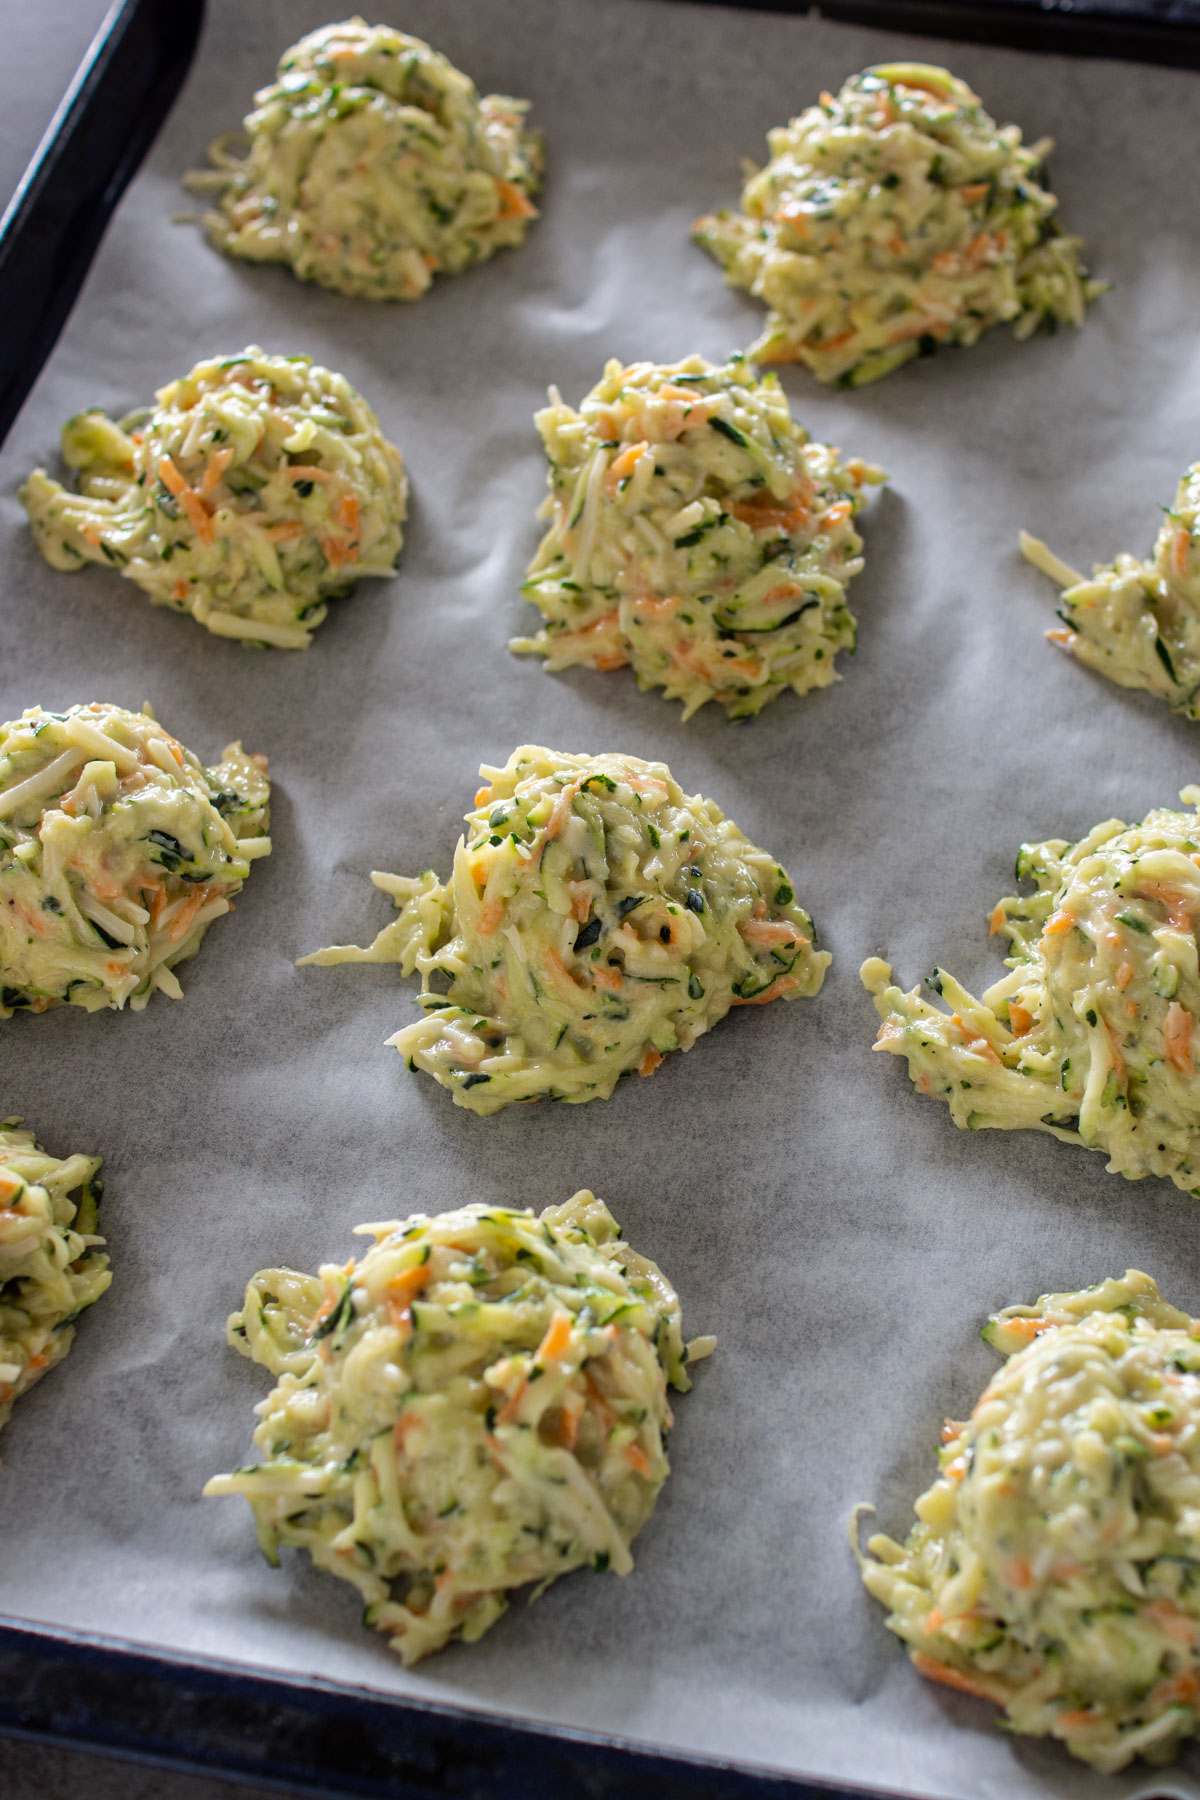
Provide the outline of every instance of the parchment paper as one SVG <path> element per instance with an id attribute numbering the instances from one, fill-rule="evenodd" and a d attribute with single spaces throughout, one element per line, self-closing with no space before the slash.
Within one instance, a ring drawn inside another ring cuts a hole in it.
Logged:
<path id="1" fill-rule="evenodd" d="M 0 1111 L 23 1113 L 54 1151 L 102 1150 L 114 1281 L 64 1365 L 21 1402 L 2 1439 L 0 1608 L 16 1617 L 719 1756 L 752 1765 L 936 1796 L 1085 1796 L 1101 1782 L 1057 1747 L 1007 1740 L 985 1706 L 920 1682 L 863 1591 L 843 1533 L 853 1503 L 872 1498 L 896 1533 L 932 1474 L 939 1422 L 971 1405 L 996 1363 L 977 1333 L 992 1308 L 1140 1265 L 1180 1304 L 1200 1312 L 1197 1206 L 1164 1181 L 1121 1182 L 1097 1157 L 1031 1134 L 961 1135 L 891 1059 L 870 1056 L 875 1017 L 855 973 L 863 955 L 886 949 L 906 985 L 939 961 L 972 982 L 1000 972 L 985 926 L 1022 839 L 1077 835 L 1113 812 L 1132 820 L 1200 775 L 1200 733 L 1148 697 L 1124 694 L 1045 647 L 1055 594 L 1015 551 L 1024 524 L 1078 564 L 1149 544 L 1181 468 L 1195 457 L 1200 194 L 1193 180 L 1196 76 L 902 38 L 803 19 L 629 0 L 390 0 L 374 11 L 430 38 L 488 90 L 528 94 L 550 145 L 543 217 L 525 246 L 403 308 L 352 302 L 220 255 L 170 216 L 185 204 L 176 181 L 241 114 L 284 46 L 329 16 L 320 0 L 215 0 L 202 56 L 153 157 L 121 207 L 72 322 L 0 459 L 3 583 L 0 714 L 97 698 L 155 709 L 203 757 L 237 734 L 272 759 L 275 851 L 184 973 L 185 1000 L 126 1017 L 64 1010 L 0 1027 Z M 1000 118 L 1060 141 L 1051 169 L 1065 219 L 1115 286 L 1079 332 L 1017 345 L 1005 330 L 849 396 L 786 372 L 794 409 L 811 430 L 893 473 L 866 518 L 868 568 L 852 592 L 862 642 L 840 685 L 739 726 L 638 693 L 628 673 L 550 675 L 504 648 L 534 617 L 517 593 L 544 482 L 531 416 L 551 380 L 577 401 L 608 357 L 721 356 L 756 333 L 760 314 L 686 238 L 692 215 L 737 197 L 741 156 L 761 157 L 766 129 L 868 62 L 907 56 L 952 62 Z M 408 1672 L 359 1621 L 356 1596 L 291 1554 L 271 1572 L 241 1503 L 198 1499 L 205 1477 L 244 1460 L 263 1375 L 223 1346 L 224 1319 L 257 1267 L 346 1257 L 358 1221 L 477 1199 L 548 1205 L 586 1183 L 609 1200 L 636 1247 L 659 1259 L 684 1298 L 686 1329 L 717 1332 L 721 1347 L 677 1409 L 672 1475 L 626 1580 L 581 1573 L 511 1613 L 486 1639 Z M 294 957 L 329 941 L 366 940 L 391 913 L 367 871 L 446 869 L 478 765 L 526 741 L 660 757 L 787 864 L 836 961 L 817 1000 L 734 1014 L 692 1051 L 603 1103 L 471 1117 L 382 1044 L 410 1016 L 413 987 L 391 969 L 294 970 Z M 408 457 L 415 497 L 401 577 L 361 587 L 301 655 L 259 654 L 213 639 L 102 571 L 55 574 L 36 557 L 13 494 L 30 466 L 55 456 L 59 422 L 90 404 L 122 411 L 203 355 L 258 341 L 275 352 L 309 351 L 358 383 Z M 1195 1753 L 1169 1778 L 1132 1773 L 1104 1792 L 1200 1795 Z"/>

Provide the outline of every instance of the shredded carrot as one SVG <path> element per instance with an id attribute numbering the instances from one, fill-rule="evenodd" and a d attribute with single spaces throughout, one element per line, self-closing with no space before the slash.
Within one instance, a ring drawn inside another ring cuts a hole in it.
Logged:
<path id="1" fill-rule="evenodd" d="M 348 493 L 344 495 L 335 512 L 335 518 L 347 533 L 347 542 L 345 548 L 345 560 L 352 561 L 357 559 L 359 547 L 359 505 L 356 496 Z"/>
<path id="2" fill-rule="evenodd" d="M 742 922 L 738 929 L 748 943 L 765 947 L 792 944 L 799 947 L 809 942 L 790 921 L 759 919 L 753 917 Z"/>
<path id="3" fill-rule="evenodd" d="M 412 1333 L 411 1307 L 416 1295 L 426 1286 L 432 1276 L 429 1263 L 422 1263 L 401 1272 L 390 1279 L 385 1289 L 384 1304 L 390 1323 L 401 1331 L 406 1338 Z"/>
<path id="4" fill-rule="evenodd" d="M 1121 1049 L 1111 1026 L 1106 1019 L 1105 1027 L 1109 1041 L 1113 1070 L 1118 1079 L 1125 1077 L 1125 1064 Z"/>
<path id="5" fill-rule="evenodd" d="M 294 464 L 289 466 L 285 471 L 287 479 L 292 481 L 309 480 L 329 484 L 337 481 L 341 478 L 328 470 L 317 465 Z"/>
<path id="6" fill-rule="evenodd" d="M 651 1476 L 651 1463 L 640 1443 L 634 1442 L 628 1445 L 626 1451 L 627 1460 L 636 1473 L 647 1479 Z"/>
<path id="7" fill-rule="evenodd" d="M 545 1362 L 559 1359 L 569 1347 L 572 1333 L 572 1320 L 570 1314 L 560 1307 L 554 1313 L 534 1356 L 535 1363 L 543 1366 Z"/>
<path id="8" fill-rule="evenodd" d="M 1167 1060 L 1180 1072 L 1189 1075 L 1193 1073 L 1192 1041 L 1194 1021 L 1192 1015 L 1179 1002 L 1172 1000 L 1167 1009 L 1164 1037 Z"/>
<path id="9" fill-rule="evenodd" d="M 275 525 L 264 528 L 264 535 L 273 542 L 281 542 L 290 540 L 303 535 L 305 527 L 299 520 L 288 520 Z"/>
<path id="10" fill-rule="evenodd" d="M 1133 965 L 1124 961 L 1116 970 L 1115 983 L 1119 991 L 1124 991 L 1130 984 L 1134 975 Z"/>
<path id="11" fill-rule="evenodd" d="M 582 1406 L 569 1406 L 565 1404 L 560 1409 L 559 1418 L 558 1441 L 561 1446 L 569 1450 L 574 1450 L 578 1437 L 580 1418 Z"/>
<path id="12" fill-rule="evenodd" d="M 216 885 L 205 885 L 195 889 L 190 895 L 178 914 L 173 918 L 168 930 L 168 937 L 171 942 L 179 942 L 190 929 L 199 911 L 211 900 L 217 897 L 220 891 Z"/>
<path id="13" fill-rule="evenodd" d="M 968 1051 L 999 1065 L 1000 1059 L 993 1045 L 981 1035 L 971 1035 L 969 1029 L 958 1014 L 951 1014 L 951 1021 L 962 1033 Z"/>
<path id="14" fill-rule="evenodd" d="M 176 602 L 184 600 L 187 598 L 189 583 L 187 579 L 179 579 L 173 588 L 171 598 Z"/>
<path id="15" fill-rule="evenodd" d="M 959 190 L 961 196 L 968 205 L 973 204 L 982 199 L 987 195 L 990 185 L 986 182 L 978 182 L 965 185 Z"/>
<path id="16" fill-rule="evenodd" d="M 511 219 L 532 218 L 537 216 L 537 209 L 522 189 L 514 182 L 498 178 L 496 184 L 501 203 L 498 218 L 502 220 Z"/>
<path id="17" fill-rule="evenodd" d="M 998 1697 L 990 1685 L 980 1679 L 953 1668 L 919 1650 L 912 1653 L 913 1666 L 922 1677 L 976 1697 L 995 1701 Z"/>
<path id="18" fill-rule="evenodd" d="M 1033 1015 L 1021 1004 L 1015 1001 L 1010 1001 L 1009 1008 L 1009 1020 L 1010 1028 L 1016 1036 L 1022 1036 L 1031 1029 L 1033 1022 Z"/>
<path id="19" fill-rule="evenodd" d="M 1073 631 L 1066 628 L 1058 627 L 1046 631 L 1045 636 L 1048 641 L 1065 648 L 1070 648 L 1076 640 L 1077 634 Z"/>
<path id="20" fill-rule="evenodd" d="M 421 1423 L 419 1415 L 410 1410 L 406 1410 L 396 1422 L 393 1432 L 393 1444 L 398 1455 L 405 1453 L 405 1442 L 409 1433 Z"/>
<path id="21" fill-rule="evenodd" d="M 1043 936 L 1051 936 L 1058 935 L 1071 929 L 1077 922 L 1074 915 L 1063 909 L 1055 912 L 1048 920 L 1043 929 Z"/>
<path id="22" fill-rule="evenodd" d="M 1167 1635 L 1182 1643 L 1194 1643 L 1197 1633 L 1197 1622 L 1174 1606 L 1167 1599 L 1158 1599 L 1143 1607 L 1141 1613 Z"/>
<path id="23" fill-rule="evenodd" d="M 25 1184 L 22 1179 L 13 1175 L 8 1170 L 0 1169 L 0 1199 L 7 1200 L 12 1198 L 21 1191 Z"/>
<path id="24" fill-rule="evenodd" d="M 1087 1708 L 1065 1711 L 1056 1715 L 1055 1722 L 1056 1730 L 1070 1733 L 1085 1729 L 1103 1719 L 1103 1714 Z"/>
<path id="25" fill-rule="evenodd" d="M 197 491 L 202 496 L 207 495 L 217 486 L 221 478 L 233 459 L 233 448 L 226 447 L 215 453 L 210 462 Z"/>
<path id="26" fill-rule="evenodd" d="M 783 975 L 778 977 L 762 992 L 749 997 L 733 996 L 731 1005 L 760 1005 L 769 1003 L 795 989 L 799 985 L 792 976 Z"/>
<path id="27" fill-rule="evenodd" d="M 542 955 L 543 966 L 558 981 L 559 985 L 569 990 L 577 990 L 577 985 L 556 952 L 547 945 L 543 950 Z"/>
<path id="28" fill-rule="evenodd" d="M 328 1293 L 314 1315 L 311 1324 L 310 1332 L 325 1321 L 331 1314 L 341 1298 L 343 1290 L 339 1290 L 335 1292 Z"/>
<path id="29" fill-rule="evenodd" d="M 591 972 L 593 984 L 608 991 L 616 991 L 621 988 L 623 980 L 622 971 L 605 964 L 599 963 L 592 966 Z"/>
<path id="30" fill-rule="evenodd" d="M 727 508 L 735 518 L 756 530 L 782 531 L 792 533 L 806 524 L 809 517 L 809 506 L 806 498 L 796 498 L 791 506 L 780 504 L 772 506 L 766 503 L 771 497 L 768 490 L 762 490 L 763 500 L 750 499 L 733 503 Z"/>
<path id="31" fill-rule="evenodd" d="M 989 925 L 989 934 L 994 934 L 1003 928 L 1007 916 L 1002 902 L 998 903 L 990 916 Z"/>
<path id="32" fill-rule="evenodd" d="M 485 903 L 479 915 L 478 928 L 481 935 L 490 935 L 497 929 L 504 912 L 504 900 L 493 898 Z"/>
<path id="33" fill-rule="evenodd" d="M 197 494 L 187 483 L 169 456 L 163 456 L 158 462 L 158 473 L 164 485 L 180 504 L 202 543 L 211 544 L 216 537 L 211 516 Z"/>
<path id="34" fill-rule="evenodd" d="M 579 789 L 581 777 L 560 789 L 554 801 L 545 826 L 545 842 L 553 841 L 562 833 L 570 816 L 574 801 Z"/>
<path id="35" fill-rule="evenodd" d="M 670 617 L 678 610 L 682 603 L 681 597 L 676 595 L 657 595 L 644 590 L 633 598 L 633 605 L 636 613 L 654 618 L 659 617 Z"/>
<path id="36" fill-rule="evenodd" d="M 615 459 L 607 471 L 606 482 L 609 492 L 614 492 L 619 482 L 632 476 L 637 463 L 650 447 L 646 441 L 627 446 Z"/>
<path id="37" fill-rule="evenodd" d="M 809 227 L 809 212 L 803 205 L 794 201 L 787 201 L 778 207 L 774 215 L 776 222 L 788 226 L 796 236 L 802 238 L 808 235 Z"/>
<path id="38" fill-rule="evenodd" d="M 1153 1705 L 1180 1705 L 1196 1708 L 1200 1693 L 1200 1679 L 1194 1671 L 1187 1671 L 1159 1683 L 1152 1689 L 1148 1699 Z"/>
<path id="39" fill-rule="evenodd" d="M 664 1059 L 662 1053 L 652 1046 L 648 1046 L 637 1066 L 637 1071 L 640 1076 L 647 1077 L 653 1073 Z"/>
<path id="40" fill-rule="evenodd" d="M 1173 563 L 1175 571 L 1180 577 L 1185 577 L 1187 573 L 1187 562 L 1192 539 L 1190 530 L 1186 527 L 1180 527 L 1175 536 L 1173 546 Z"/>
<path id="41" fill-rule="evenodd" d="M 1022 1339 L 1027 1343 L 1032 1342 L 1035 1338 L 1053 1327 L 1046 1320 L 1030 1317 L 1019 1317 L 1003 1321 L 1003 1330 L 1008 1335 Z"/>
<path id="42" fill-rule="evenodd" d="M 1193 896 L 1183 889 L 1169 883 L 1152 881 L 1143 883 L 1134 891 L 1135 897 L 1148 898 L 1158 901 L 1167 910 L 1169 923 L 1173 929 L 1189 934 L 1192 930 L 1192 914 Z"/>

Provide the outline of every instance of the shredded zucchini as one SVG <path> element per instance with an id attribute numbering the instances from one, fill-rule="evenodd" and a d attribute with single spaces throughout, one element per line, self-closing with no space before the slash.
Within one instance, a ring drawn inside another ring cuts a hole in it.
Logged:
<path id="1" fill-rule="evenodd" d="M 298 277 L 358 298 L 412 300 L 426 292 L 436 272 L 456 273 L 525 238 L 542 165 L 541 139 L 524 125 L 527 102 L 502 95 L 479 96 L 470 80 L 427 43 L 385 25 L 370 26 L 357 17 L 316 30 L 283 54 L 275 82 L 255 95 L 255 108 L 243 122 L 250 146 L 244 159 L 230 153 L 227 139 L 218 139 L 208 154 L 215 168 L 188 177 L 191 190 L 216 194 L 216 208 L 203 216 L 211 241 L 229 254 L 259 262 L 285 262 Z"/>
<path id="2" fill-rule="evenodd" d="M 175 966 L 195 954 L 210 923 L 225 913 L 249 874 L 252 861 L 269 854 L 267 761 L 231 743 L 215 767 L 205 767 L 150 716 L 95 702 L 56 713 L 34 707 L 0 729 L 0 1019 L 19 1009 L 41 1012 L 60 1004 L 141 1011 L 156 990 L 181 998 Z"/>
<path id="3" fill-rule="evenodd" d="M 774 375 L 759 379 L 739 356 L 718 367 L 695 355 L 676 365 L 607 363 L 603 377 L 575 411 L 552 388 L 550 406 L 535 416 L 550 463 L 543 515 L 552 522 L 530 566 L 523 591 L 547 618 L 536 637 L 512 640 L 510 649 L 544 655 L 551 670 L 579 663 L 604 670 L 631 663 L 640 686 L 683 701 L 685 718 L 714 698 L 732 719 L 753 715 L 789 688 L 800 694 L 836 681 L 835 653 L 856 646 L 855 622 L 846 602 L 847 584 L 862 569 L 861 542 L 852 522 L 863 503 L 862 484 L 883 481 L 882 471 L 807 439 Z"/>
<path id="4" fill-rule="evenodd" d="M 62 428 L 62 460 L 78 474 L 75 493 L 37 469 L 20 492 L 38 548 L 52 567 L 74 571 L 89 561 L 109 566 L 141 587 L 153 602 L 190 614 L 212 633 L 264 647 L 304 649 L 327 613 L 327 600 L 346 594 L 360 577 L 393 575 L 400 552 L 408 485 L 400 453 L 384 436 L 375 414 L 345 379 L 302 356 L 270 356 L 253 346 L 237 356 L 208 359 L 157 393 L 155 405 L 114 421 L 98 410 L 79 415 Z"/>
<path id="5" fill-rule="evenodd" d="M 1063 587 L 1058 610 L 1066 628 L 1047 634 L 1079 660 L 1123 687 L 1144 689 L 1165 699 L 1173 709 L 1192 719 L 1200 718 L 1200 462 L 1186 469 L 1164 517 L 1149 562 L 1122 552 L 1110 565 L 1097 565 L 1091 579 L 1070 568 L 1040 541 L 1022 532 L 1021 548 L 1028 560 Z"/>
<path id="6" fill-rule="evenodd" d="M 1134 1270 L 1081 1292 L 1044 1295 L 1034 1306 L 1011 1306 L 992 1318 L 983 1336 L 1009 1360 L 993 1378 L 967 1421 L 947 1421 L 938 1455 L 940 1476 L 915 1505 L 917 1520 L 903 1546 L 882 1534 L 872 1536 L 860 1564 L 867 1589 L 889 1610 L 888 1625 L 906 1644 L 921 1675 L 1003 1706 L 1012 1731 L 1060 1739 L 1072 1754 L 1108 1774 L 1141 1756 L 1155 1765 L 1169 1762 L 1200 1726 L 1200 1324 L 1165 1301 L 1151 1278 Z"/>
<path id="7" fill-rule="evenodd" d="M 936 65 L 902 63 L 869 68 L 769 135 L 770 160 L 746 180 L 740 213 L 719 212 L 696 221 L 694 239 L 716 257 L 731 284 L 747 289 L 770 308 L 765 329 L 746 354 L 758 361 L 802 361 L 821 381 L 858 387 L 943 344 L 971 345 L 993 324 L 1011 321 L 1016 337 L 1027 338 L 1039 325 L 1082 324 L 1086 304 L 1105 289 L 1081 268 L 1079 239 L 1063 235 L 1056 222 L 1056 198 L 1042 186 L 1039 170 L 1052 145 L 1049 139 L 1026 147 L 1016 126 L 998 127 L 967 84 Z"/>
<path id="8" fill-rule="evenodd" d="M 316 1565 L 355 1585 L 366 1604 L 365 1617 L 409 1665 L 454 1639 L 475 1642 L 505 1610 L 509 1591 L 535 1581 L 539 1592 L 559 1575 L 585 1565 L 627 1574 L 634 1564 L 628 1546 L 650 1514 L 669 1469 L 663 1442 L 673 1420 L 665 1389 L 691 1387 L 684 1364 L 712 1351 L 714 1339 L 683 1342 L 678 1297 L 656 1265 L 631 1249 L 603 1203 L 584 1190 L 542 1214 L 473 1204 L 446 1214 L 358 1227 L 376 1241 L 361 1259 L 323 1266 L 317 1278 L 286 1269 L 262 1270 L 247 1286 L 243 1308 L 229 1318 L 228 1342 L 278 1378 L 253 1435 L 264 1460 L 209 1481 L 205 1495 L 242 1494 L 254 1510 L 262 1549 L 275 1565 L 281 1545 L 306 1549 Z"/>
<path id="9" fill-rule="evenodd" d="M 97 1234 L 97 1206 L 103 1189 L 97 1175 L 101 1158 L 76 1154 L 62 1161 L 43 1152 L 18 1118 L 7 1118 L 0 1125 L 0 1426 L 7 1422 L 16 1399 L 66 1356 L 72 1345 L 77 1317 L 107 1290 L 111 1280 L 103 1236 Z"/>
<path id="10" fill-rule="evenodd" d="M 416 878 L 373 874 L 401 911 L 368 949 L 336 946 L 302 959 L 303 963 L 389 962 L 421 974 L 424 1018 L 389 1039 L 411 1069 L 423 1069 L 451 1091 L 455 1102 L 481 1114 L 543 1096 L 574 1103 L 610 1096 L 622 1074 L 650 1075 L 671 1050 L 686 1049 L 734 1006 L 809 996 L 819 991 L 830 956 L 815 949 L 815 930 L 782 866 L 747 840 L 710 800 L 684 795 L 665 765 L 614 753 L 588 757 L 528 746 L 515 750 L 504 768 L 481 767 L 483 781 L 446 885 L 431 870 Z"/>
<path id="11" fill-rule="evenodd" d="M 1109 819 L 1073 846 L 1060 839 L 1022 846 L 1016 872 L 1034 884 L 1034 893 L 1000 900 L 990 925 L 1010 938 L 1009 973 L 977 999 L 941 968 L 928 979 L 951 1011 L 892 985 L 890 967 L 877 957 L 863 964 L 862 976 L 882 1021 L 875 1047 L 905 1057 L 915 1086 L 946 1101 L 956 1124 L 965 1128 L 1035 1128 L 1106 1153 L 1109 1170 L 1132 1178 L 1161 1174 L 1200 1198 L 1200 1079 L 1196 1067 L 1200 988 L 1196 933 L 1200 910 L 1200 821 L 1195 814 L 1160 808 L 1132 827 Z M 1184 803 L 1200 804 L 1200 787 L 1183 789 Z"/>

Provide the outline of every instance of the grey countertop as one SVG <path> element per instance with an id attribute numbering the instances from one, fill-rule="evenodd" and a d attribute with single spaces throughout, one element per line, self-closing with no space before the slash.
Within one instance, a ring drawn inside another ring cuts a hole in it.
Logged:
<path id="1" fill-rule="evenodd" d="M 32 7 L 23 0 L 0 0 L 0 19 L 4 29 L 4 57 L 0 75 L 0 97 L 3 103 L 3 130 L 0 134 L 0 209 L 8 202 L 108 9 L 106 0 L 40 0 Z"/>
<path id="2" fill-rule="evenodd" d="M 0 1791 L 6 1800 L 93 1800 L 282 1800 L 289 1800 L 281 1789 L 266 1790 L 236 1782 L 165 1771 L 156 1767 L 108 1759 L 9 1738 L 0 1738 Z"/>

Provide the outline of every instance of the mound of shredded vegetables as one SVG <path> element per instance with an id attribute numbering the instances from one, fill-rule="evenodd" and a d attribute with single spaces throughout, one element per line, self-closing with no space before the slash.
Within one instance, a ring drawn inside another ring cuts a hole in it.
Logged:
<path id="1" fill-rule="evenodd" d="M 917 1522 L 903 1545 L 876 1534 L 860 1559 L 865 1586 L 889 1609 L 888 1626 L 904 1640 L 921 1675 L 999 1704 L 1017 1733 L 1058 1738 L 1076 1756 L 1109 1774 L 1139 1757 L 1166 1764 L 1200 1726 L 1200 1322 L 1165 1302 L 1151 1278 L 1134 1270 L 1081 1292 L 1045 1295 L 1033 1306 L 1011 1307 L 993 1316 L 983 1336 L 1009 1360 L 990 1382 L 968 1421 L 945 1423 L 938 1480 L 916 1501 Z"/>
<path id="2" fill-rule="evenodd" d="M 231 154 L 228 139 L 219 139 L 208 153 L 214 169 L 187 177 L 192 191 L 215 193 L 216 207 L 203 218 L 213 244 L 232 255 L 260 262 L 286 262 L 298 277 L 358 298 L 414 300 L 425 292 L 437 272 L 454 274 L 524 240 L 543 163 L 541 139 L 524 125 L 527 102 L 502 95 L 479 96 L 472 82 L 429 44 L 385 25 L 370 26 L 358 17 L 314 31 L 283 54 L 274 84 L 256 93 L 254 109 L 243 122 L 250 146 L 244 158 Z"/>
<path id="3" fill-rule="evenodd" d="M 115 421 L 98 410 L 79 415 L 62 428 L 62 460 L 77 474 L 75 492 L 36 469 L 20 492 L 40 552 L 56 568 L 73 571 L 90 561 L 110 566 L 142 588 L 154 603 L 189 613 L 211 632 L 262 646 L 303 649 L 327 614 L 327 601 L 344 595 L 361 576 L 392 576 L 400 552 L 408 486 L 400 453 L 383 435 L 376 415 L 345 379 L 304 357 L 269 356 L 253 346 L 238 356 L 209 359 L 157 393 L 156 404 Z"/>
<path id="4" fill-rule="evenodd" d="M 141 1011 L 155 990 L 183 997 L 174 966 L 195 954 L 210 923 L 229 911 L 256 858 L 269 854 L 267 759 L 244 754 L 239 742 L 227 746 L 219 764 L 208 769 L 150 716 L 95 702 L 55 713 L 35 707 L 0 728 L 0 1019 L 21 1008 L 40 1013 L 57 1004 Z"/>
<path id="5" fill-rule="evenodd" d="M 1150 562 L 1122 553 L 1109 565 L 1096 567 L 1090 579 L 1062 562 L 1044 543 L 1023 532 L 1020 545 L 1027 559 L 1063 587 L 1058 610 L 1066 628 L 1046 634 L 1083 662 L 1123 687 L 1140 688 L 1163 697 L 1173 709 L 1192 719 L 1200 718 L 1200 462 L 1185 471 L 1160 527 Z"/>
<path id="6" fill-rule="evenodd" d="M 650 1514 L 669 1469 L 663 1442 L 672 1420 L 665 1387 L 689 1388 L 685 1362 L 712 1351 L 714 1339 L 683 1345 L 678 1297 L 655 1264 L 630 1249 L 605 1205 L 585 1190 L 541 1214 L 474 1204 L 445 1214 L 359 1227 L 376 1241 L 361 1259 L 322 1267 L 318 1278 L 279 1268 L 256 1274 L 228 1328 L 229 1343 L 278 1377 L 253 1436 L 264 1460 L 209 1481 L 205 1495 L 243 1494 L 255 1512 L 262 1549 L 274 1565 L 281 1545 L 307 1549 L 314 1563 L 356 1586 L 366 1603 L 365 1622 L 382 1632 L 408 1665 L 457 1638 L 475 1642 L 505 1610 L 510 1590 L 588 1565 L 625 1574 L 633 1567 L 629 1545 Z"/>
<path id="7" fill-rule="evenodd" d="M 835 653 L 856 644 L 855 622 L 846 602 L 847 583 L 862 568 L 861 541 L 853 525 L 865 483 L 882 481 L 882 472 L 860 461 L 840 462 L 838 450 L 808 441 L 774 375 L 759 379 L 739 356 L 719 367 L 697 356 L 669 366 L 608 362 L 602 379 L 575 411 L 551 388 L 551 405 L 535 416 L 550 463 L 543 515 L 552 521 L 532 563 L 523 591 L 547 619 L 536 637 L 513 640 L 511 649 L 541 653 L 552 670 L 578 663 L 605 670 L 631 664 L 639 684 L 684 702 L 685 718 L 713 698 L 734 718 L 755 714 L 789 687 L 798 694 L 836 681 Z"/>
<path id="8" fill-rule="evenodd" d="M 1009 974 L 976 999 L 942 969 L 928 979 L 951 1011 L 891 985 L 891 969 L 878 958 L 863 964 L 862 975 L 883 1021 L 875 1047 L 905 1057 L 915 1086 L 946 1101 L 956 1124 L 965 1128 L 1032 1128 L 1106 1153 L 1110 1170 L 1132 1178 L 1160 1174 L 1200 1197 L 1200 1076 L 1196 1067 L 1200 985 L 1197 961 L 1197 923 L 1200 918 L 1200 819 L 1195 815 L 1161 808 L 1133 827 L 1110 819 L 1073 846 L 1060 839 L 1021 846 L 1016 873 L 1035 887 L 1032 894 L 1001 899 L 990 923 L 1010 939 Z M 1200 787 L 1182 792 L 1185 803 L 1200 805 Z"/>
<path id="9" fill-rule="evenodd" d="M 529 746 L 514 751 L 505 768 L 487 767 L 447 884 L 429 870 L 415 879 L 375 873 L 374 883 L 392 895 L 401 912 L 368 949 L 338 946 L 302 959 L 305 963 L 398 962 L 404 973 L 421 972 L 424 1018 L 389 1039 L 411 1069 L 423 1069 L 451 1091 L 455 1102 L 481 1114 L 544 1096 L 575 1103 L 610 1096 L 622 1074 L 650 1075 L 671 1050 L 687 1049 L 732 1007 L 809 996 L 819 990 L 830 956 L 815 949 L 815 931 L 783 868 L 745 838 L 712 801 L 684 795 L 665 765 L 618 754 L 584 756 Z"/>
<path id="10" fill-rule="evenodd" d="M 944 344 L 972 344 L 995 323 L 1011 322 L 1018 339 L 1060 323 L 1082 324 L 1085 306 L 1105 285 L 1089 280 L 1080 263 L 1080 241 L 1060 233 L 1055 198 L 1041 184 L 1039 171 L 1052 142 L 1024 146 L 1017 126 L 998 127 L 967 84 L 940 67 L 903 63 L 869 68 L 769 135 L 770 161 L 746 180 L 740 213 L 721 212 L 696 221 L 694 238 L 718 259 L 730 283 L 747 289 L 770 308 L 766 328 L 747 354 L 758 361 L 802 361 L 822 382 L 861 386 Z"/>
<path id="11" fill-rule="evenodd" d="M 0 1123 L 0 1426 L 7 1422 L 16 1399 L 69 1353 L 74 1337 L 74 1320 L 108 1288 L 111 1280 L 103 1237 L 97 1235 L 97 1209 L 102 1187 L 97 1175 L 101 1159 L 77 1154 L 63 1161 L 44 1153 L 16 1117 Z"/>

